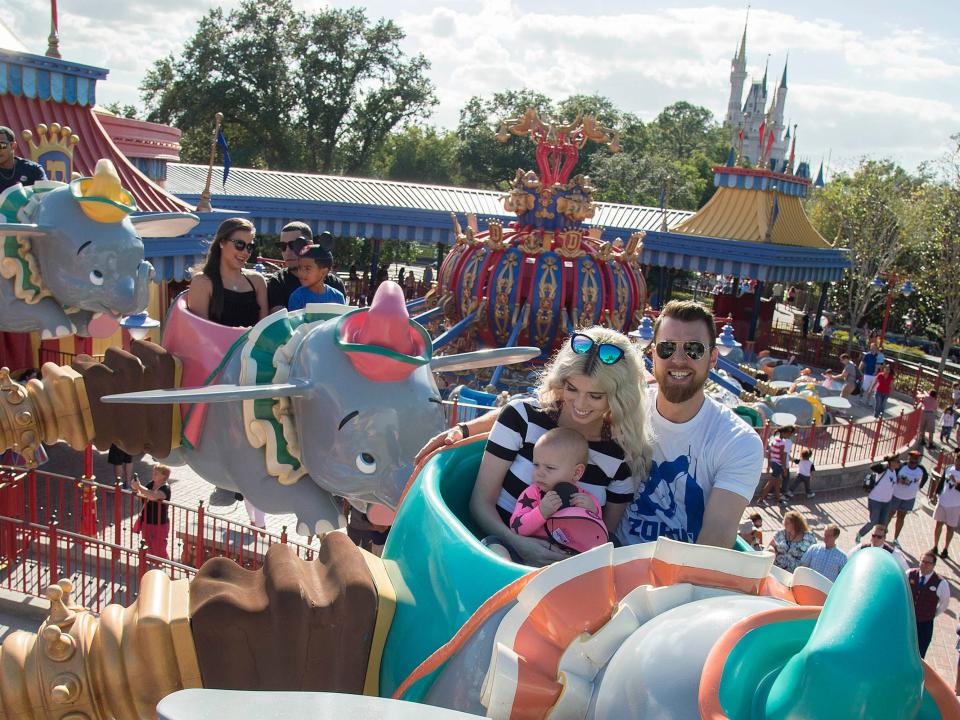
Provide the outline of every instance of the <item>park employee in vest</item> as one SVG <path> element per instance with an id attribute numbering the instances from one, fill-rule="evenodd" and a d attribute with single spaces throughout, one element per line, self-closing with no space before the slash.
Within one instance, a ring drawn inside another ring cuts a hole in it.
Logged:
<path id="1" fill-rule="evenodd" d="M 935 617 L 947 609 L 950 593 L 948 582 L 933 571 L 938 557 L 931 551 L 927 551 L 921 556 L 919 567 L 908 570 L 907 576 L 912 595 L 916 618 L 917 633 L 920 655 L 924 658 L 932 638 Z"/>

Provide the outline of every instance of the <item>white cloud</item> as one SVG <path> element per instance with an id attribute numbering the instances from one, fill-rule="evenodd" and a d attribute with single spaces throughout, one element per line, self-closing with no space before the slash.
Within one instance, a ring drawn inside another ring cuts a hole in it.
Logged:
<path id="1" fill-rule="evenodd" d="M 392 16 L 407 33 L 406 50 L 424 53 L 432 62 L 431 74 L 440 102 L 432 121 L 447 128 L 456 125 L 461 107 L 471 96 L 528 87 L 558 98 L 574 93 L 599 93 L 646 119 L 668 104 L 683 99 L 709 107 L 719 118 L 725 113 L 729 91 L 729 61 L 743 30 L 743 3 L 721 0 L 699 7 L 670 7 L 681 0 L 663 0 L 662 7 L 625 0 L 606 0 L 602 6 L 557 0 L 552 6 L 539 3 L 530 11 L 521 0 L 481 0 L 473 4 L 452 0 L 430 5 L 414 0 L 370 0 L 368 16 Z M 923 160 L 937 158 L 950 134 L 960 127 L 960 47 L 956 27 L 935 13 L 915 14 L 877 4 L 861 11 L 842 3 L 815 12 L 792 4 L 789 11 L 751 9 L 747 46 L 750 74 L 759 79 L 769 52 L 771 90 L 778 83 L 786 54 L 790 50 L 788 116 L 800 126 L 802 151 L 816 158 L 834 148 L 837 155 L 887 154 L 911 167 Z M 98 87 L 100 100 L 139 103 L 137 87 L 153 62 L 169 53 L 176 53 L 195 30 L 197 20 L 215 3 L 210 0 L 61 0 L 61 47 L 66 58 L 110 69 L 110 77 Z M 43 53 L 46 37 L 49 0 L 22 0 L 9 4 L 6 21 L 29 48 Z M 293 0 L 298 9 L 312 11 L 327 4 L 322 0 Z M 334 6 L 352 5 L 351 0 L 331 0 Z M 238 4 L 237 0 L 223 2 L 226 11 Z"/>

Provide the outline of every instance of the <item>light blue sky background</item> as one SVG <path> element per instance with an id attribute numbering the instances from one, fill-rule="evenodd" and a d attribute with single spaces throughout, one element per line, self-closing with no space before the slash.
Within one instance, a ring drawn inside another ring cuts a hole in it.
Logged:
<path id="1" fill-rule="evenodd" d="M 427 54 L 440 101 L 431 122 L 442 127 L 454 127 L 462 104 L 472 95 L 528 86 L 558 98 L 577 92 L 605 94 L 621 107 L 648 120 L 667 104 L 684 99 L 710 108 L 721 120 L 728 104 L 730 59 L 742 32 L 746 8 L 741 2 L 594 2 L 511 0 L 444 0 L 434 3 L 411 0 L 376 0 L 366 3 L 369 15 L 392 17 L 407 31 L 407 50 Z M 779 80 L 786 54 L 790 53 L 786 115 L 798 127 L 798 155 L 815 165 L 832 154 L 832 169 L 852 166 L 860 156 L 891 157 L 913 170 L 920 161 L 939 159 L 950 145 L 949 136 L 960 131 L 960 3 L 956 0 L 753 2 L 748 35 L 748 72 L 759 78 L 769 53 L 771 76 Z M 139 104 L 138 85 L 146 69 L 159 57 L 178 50 L 195 29 L 197 18 L 216 3 L 198 0 L 60 0 L 61 48 L 65 58 L 110 69 L 109 80 L 100 84 L 99 101 Z M 4 21 L 29 51 L 43 53 L 49 26 L 49 0 L 6 0 Z M 295 0 L 296 7 L 312 11 L 324 3 Z"/>

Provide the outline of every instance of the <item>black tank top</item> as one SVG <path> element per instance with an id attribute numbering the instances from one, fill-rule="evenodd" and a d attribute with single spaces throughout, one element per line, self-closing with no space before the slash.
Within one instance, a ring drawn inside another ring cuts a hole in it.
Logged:
<path id="1" fill-rule="evenodd" d="M 256 295 L 256 291 L 250 278 L 244 275 L 251 287 L 251 291 L 240 292 L 223 288 L 223 310 L 219 319 L 210 318 L 214 321 L 226 326 L 237 327 L 248 327 L 258 323 L 260 310 Z"/>

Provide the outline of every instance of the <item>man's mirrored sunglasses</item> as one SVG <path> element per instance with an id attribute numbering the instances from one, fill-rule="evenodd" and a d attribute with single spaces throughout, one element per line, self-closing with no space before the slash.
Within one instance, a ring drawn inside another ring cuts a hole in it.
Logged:
<path id="1" fill-rule="evenodd" d="M 675 353 L 678 346 L 682 346 L 683 351 L 690 360 L 696 361 L 702 358 L 706 352 L 707 346 L 703 343 L 699 341 L 687 341 L 682 343 L 675 341 L 661 341 L 654 344 L 655 351 L 658 357 L 663 360 L 669 360 Z"/>

